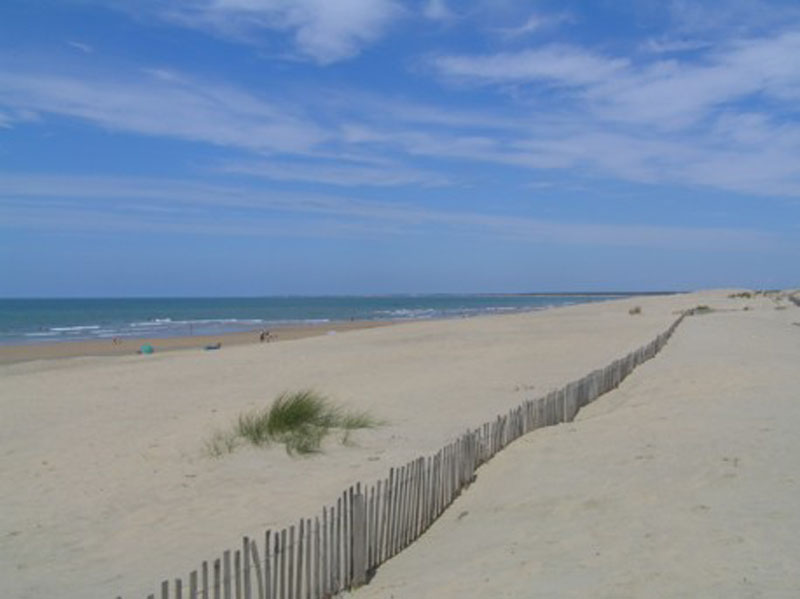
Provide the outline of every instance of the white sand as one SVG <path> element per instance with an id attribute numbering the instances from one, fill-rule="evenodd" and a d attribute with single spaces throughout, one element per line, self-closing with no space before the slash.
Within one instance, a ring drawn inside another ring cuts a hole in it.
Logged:
<path id="1" fill-rule="evenodd" d="M 790 324 L 800 320 L 800 309 L 776 310 L 763 306 L 757 311 L 718 313 L 687 318 L 659 356 L 639 368 L 618 388 L 585 409 L 574 423 L 536 431 L 509 447 L 478 473 L 478 479 L 417 543 L 381 568 L 370 585 L 352 595 L 359 598 L 586 597 L 600 598 L 691 597 L 800 598 L 800 327 Z"/>
<path id="2" fill-rule="evenodd" d="M 528 399 L 565 384 L 649 341 L 674 321 L 676 311 L 703 303 L 739 309 L 747 302 L 781 323 L 800 309 L 774 311 L 770 300 L 728 300 L 722 291 L 662 298 L 642 298 L 517 315 L 409 324 L 274 344 L 225 348 L 218 352 L 189 351 L 147 356 L 66 359 L 0 366 L 0 596 L 37 599 L 43 597 L 145 597 L 164 578 L 180 576 L 239 543 L 241 534 L 260 535 L 266 527 L 284 526 L 301 517 L 311 516 L 355 481 L 371 482 L 414 457 L 431 453 L 458 434 Z M 349 408 L 366 409 L 389 424 L 376 430 L 357 432 L 355 447 L 343 447 L 332 439 L 324 454 L 307 459 L 289 458 L 281 448 L 242 450 L 218 460 L 204 454 L 204 442 L 215 428 L 228 427 L 242 410 L 267 404 L 279 391 L 313 387 Z M 559 438 L 574 452 L 582 448 L 584 461 L 617 444 L 615 431 L 606 432 L 601 448 L 593 438 L 565 432 L 539 432 L 509 453 L 508 461 L 528 444 Z M 573 472 L 572 482 L 565 479 L 558 485 L 579 484 L 589 464 L 576 463 L 574 453 L 562 456 L 570 468 L 553 468 L 553 473 Z M 613 459 L 591 469 L 599 479 L 614 481 L 620 467 Z M 525 502 L 539 503 L 538 492 L 553 493 L 538 474 Z M 572 545 L 577 552 L 590 531 L 575 525 Z M 424 544 L 439 538 L 433 534 L 396 561 L 424 553 Z M 513 472 L 542 452 L 538 450 L 516 460 Z M 641 412 L 634 413 L 623 431 L 633 430 Z M 628 308 L 641 304 L 644 314 L 630 317 Z M 476 496 L 491 472 L 487 469 L 474 489 Z M 743 466 L 750 459 L 743 448 L 735 455 Z M 754 325 L 752 335 L 770 338 L 765 331 Z M 534 514 L 537 529 L 545 524 Z M 552 502 L 550 511 L 565 510 Z M 420 567 L 408 575 L 421 577 Z M 693 417 L 680 422 L 692 426 Z"/>

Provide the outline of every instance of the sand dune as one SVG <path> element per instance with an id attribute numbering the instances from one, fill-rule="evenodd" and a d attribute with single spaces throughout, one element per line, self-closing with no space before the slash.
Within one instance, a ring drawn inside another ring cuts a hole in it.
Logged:
<path id="1" fill-rule="evenodd" d="M 0 585 L 3 597 L 145 597 L 162 578 L 182 575 L 225 548 L 237 545 L 241 534 L 255 534 L 315 513 L 349 484 L 383 477 L 389 468 L 434 451 L 467 428 L 601 366 L 652 339 L 674 320 L 676 312 L 703 303 L 737 311 L 730 321 L 752 323 L 752 336 L 769 338 L 779 322 L 797 336 L 787 321 L 797 308 L 776 312 L 770 299 L 746 301 L 758 311 L 740 313 L 744 301 L 729 299 L 724 291 L 666 297 L 639 298 L 514 315 L 407 324 L 272 344 L 226 347 L 220 352 L 183 351 L 147 356 L 72 358 L 0 366 L 0 469 L 3 473 L 0 502 Z M 241 450 L 216 460 L 204 452 L 204 442 L 216 428 L 229 426 L 241 411 L 266 404 L 282 390 L 315 387 L 346 407 L 368 410 L 387 425 L 354 435 L 355 446 L 343 446 L 331 438 L 324 454 L 307 459 L 289 458 L 280 447 Z M 577 434 L 583 422 L 535 434 L 510 451 L 508 460 L 529 445 L 556 439 L 582 454 L 578 465 L 555 450 L 515 459 L 520 463 L 558 454 L 564 465 L 550 474 L 572 472 L 574 495 L 582 494 L 578 473 L 591 469 L 599 481 L 614 481 L 621 467 L 612 460 L 586 461 L 617 444 L 615 431 L 606 432 L 601 443 Z M 413 581 L 423 576 L 421 566 L 403 574 L 402 564 L 441 538 L 433 533 L 385 568 Z M 539 500 L 532 491 L 548 493 L 538 473 L 524 492 L 529 499 L 513 499 L 500 511 Z M 595 534 L 575 525 L 573 548 L 583 547 L 579 539 Z M 489 488 L 499 502 L 514 480 Z M 622 432 L 637 430 L 640 412 L 633 412 Z M 764 359 L 748 354 L 742 360 L 767 368 Z M 488 468 L 474 488 L 476 496 L 490 475 Z M 492 526 L 492 518 L 481 518 L 476 530 Z M 709 427 L 708 422 L 695 423 L 689 412 L 685 425 Z M 627 314 L 634 304 L 642 307 L 642 315 Z M 459 512 L 456 506 L 444 519 L 442 527 Z M 372 592 L 380 593 L 382 570 Z M 728 337 L 739 329 L 720 327 Z M 711 314 L 710 323 L 729 316 Z M 479 520 L 470 514 L 458 524 Z M 622 435 L 619 447 L 632 442 Z M 566 510 L 553 502 L 550 511 Z"/>

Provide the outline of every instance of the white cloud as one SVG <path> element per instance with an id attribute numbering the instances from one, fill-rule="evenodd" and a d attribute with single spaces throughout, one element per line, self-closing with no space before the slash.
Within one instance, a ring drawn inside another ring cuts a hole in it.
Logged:
<path id="1" fill-rule="evenodd" d="M 569 23 L 574 22 L 574 17 L 567 13 L 548 14 L 542 13 L 533 13 L 519 26 L 499 28 L 494 31 L 509 39 L 523 37 L 533 33 L 539 32 L 545 29 L 552 28 L 564 23 Z"/>
<path id="2" fill-rule="evenodd" d="M 356 55 L 366 46 L 380 39 L 391 23 L 406 12 L 393 0 L 191 0 L 167 7 L 157 4 L 151 8 L 159 17 L 181 25 L 211 32 L 220 36 L 254 44 L 265 45 L 264 33 L 270 31 L 282 32 L 292 36 L 295 48 L 302 55 L 324 65 L 347 59 Z M 140 6 L 134 5 L 130 10 L 141 10 Z"/>
<path id="3" fill-rule="evenodd" d="M 766 195 L 800 195 L 800 136 L 795 115 L 800 93 L 800 63 L 793 58 L 800 55 L 800 33 L 788 32 L 767 37 L 730 40 L 701 52 L 699 57 L 638 62 L 595 53 L 579 47 L 545 46 L 513 53 L 441 56 L 431 62 L 444 78 L 480 85 L 494 84 L 505 98 L 507 83 L 531 92 L 517 92 L 508 104 L 521 108 L 528 103 L 529 118 L 518 118 L 518 134 L 484 140 L 479 147 L 471 136 L 460 135 L 434 140 L 430 134 L 404 139 L 414 151 L 455 155 L 534 168 L 579 169 L 583 173 L 606 174 L 640 182 L 705 185 L 721 189 Z"/>
<path id="4" fill-rule="evenodd" d="M 426 18 L 437 21 L 448 21 L 454 19 L 456 15 L 452 11 L 448 6 L 445 0 L 427 0 L 423 8 L 423 14 Z"/>
<path id="5" fill-rule="evenodd" d="M 93 47 L 88 44 L 77 41 L 71 40 L 66 42 L 67 44 L 85 54 L 90 54 L 94 52 Z"/>
<path id="6" fill-rule="evenodd" d="M 616 76 L 628 67 L 627 59 L 603 57 L 576 47 L 563 45 L 550 45 L 543 47 L 510 53 L 499 53 L 490 55 L 470 56 L 456 55 L 435 57 L 432 61 L 433 67 L 445 76 L 483 84 L 543 82 L 563 86 L 583 86 L 604 81 Z"/>
<path id="7" fill-rule="evenodd" d="M 672 61 L 658 61 L 643 67 L 629 69 L 617 77 L 587 89 L 587 96 L 602 117 L 619 121 L 644 122 L 663 128 L 680 128 L 692 125 L 706 117 L 714 110 L 758 94 L 782 101 L 800 99 L 800 62 L 791 58 L 800 55 L 800 33 L 788 33 L 776 37 L 734 42 L 727 46 L 709 52 L 699 61 L 686 62 Z"/>
<path id="8" fill-rule="evenodd" d="M 429 171 L 409 168 L 396 164 L 389 164 L 379 167 L 348 164 L 340 159 L 335 163 L 293 163 L 273 161 L 265 162 L 232 163 L 220 168 L 221 172 L 251 175 L 262 178 L 281 181 L 294 181 L 343 186 L 358 186 L 381 187 L 408 186 L 436 187 L 453 185 L 452 181 L 444 175 Z"/>
<path id="9" fill-rule="evenodd" d="M 720 39 L 758 35 L 784 27 L 800 19 L 800 8 L 795 0 L 772 0 L 768 3 L 761 0 L 705 0 L 701 3 L 694 0 L 657 0 L 659 8 L 665 8 L 670 24 L 670 29 L 676 32 L 692 35 L 714 36 Z"/>
<path id="10" fill-rule="evenodd" d="M 774 37 L 735 41 L 707 52 L 701 59 L 693 61 L 663 60 L 637 65 L 624 58 L 605 56 L 574 46 L 548 46 L 511 53 L 472 56 L 466 55 L 441 56 L 432 60 L 433 66 L 444 76 L 481 84 L 526 84 L 532 86 L 562 86 L 580 89 L 583 93 L 579 98 L 588 101 L 587 107 L 603 118 L 611 120 L 641 122 L 668 128 L 687 126 L 704 117 L 711 109 L 741 100 L 752 94 L 763 94 L 783 101 L 800 99 L 800 61 L 792 59 L 800 54 L 800 33 L 790 32 Z"/>

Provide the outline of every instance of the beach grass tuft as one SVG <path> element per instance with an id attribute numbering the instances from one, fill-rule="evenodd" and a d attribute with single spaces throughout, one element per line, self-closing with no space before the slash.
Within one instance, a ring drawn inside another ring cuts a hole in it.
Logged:
<path id="1" fill-rule="evenodd" d="M 268 408 L 251 411 L 240 415 L 234 428 L 229 435 L 234 439 L 242 439 L 255 446 L 264 446 L 274 442 L 283 444 L 289 454 L 310 454 L 320 452 L 322 442 L 332 429 L 342 429 L 348 434 L 351 430 L 376 427 L 381 423 L 365 412 L 350 412 L 341 409 L 324 396 L 312 390 L 302 390 L 295 392 L 285 392 L 279 395 Z M 229 443 L 223 433 L 217 433 L 207 444 L 208 453 L 217 456 L 232 452 L 236 447 L 235 443 L 228 448 Z"/>
<path id="2" fill-rule="evenodd" d="M 268 412 L 261 410 L 254 410 L 240 415 L 234 430 L 236 435 L 248 441 L 252 444 L 258 446 L 268 444 L 270 440 L 270 436 L 268 432 Z"/>
<path id="3" fill-rule="evenodd" d="M 638 315 L 642 313 L 642 310 L 640 306 L 636 306 L 632 308 L 627 312 L 631 315 Z"/>

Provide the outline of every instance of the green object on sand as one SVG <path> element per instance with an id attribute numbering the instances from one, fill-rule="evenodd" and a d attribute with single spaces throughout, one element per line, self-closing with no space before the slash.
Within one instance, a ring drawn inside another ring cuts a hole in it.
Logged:
<path id="1" fill-rule="evenodd" d="M 150 344 L 143 344 L 140 348 L 139 352 L 142 354 L 150 354 L 154 353 L 154 349 L 152 345 Z"/>

